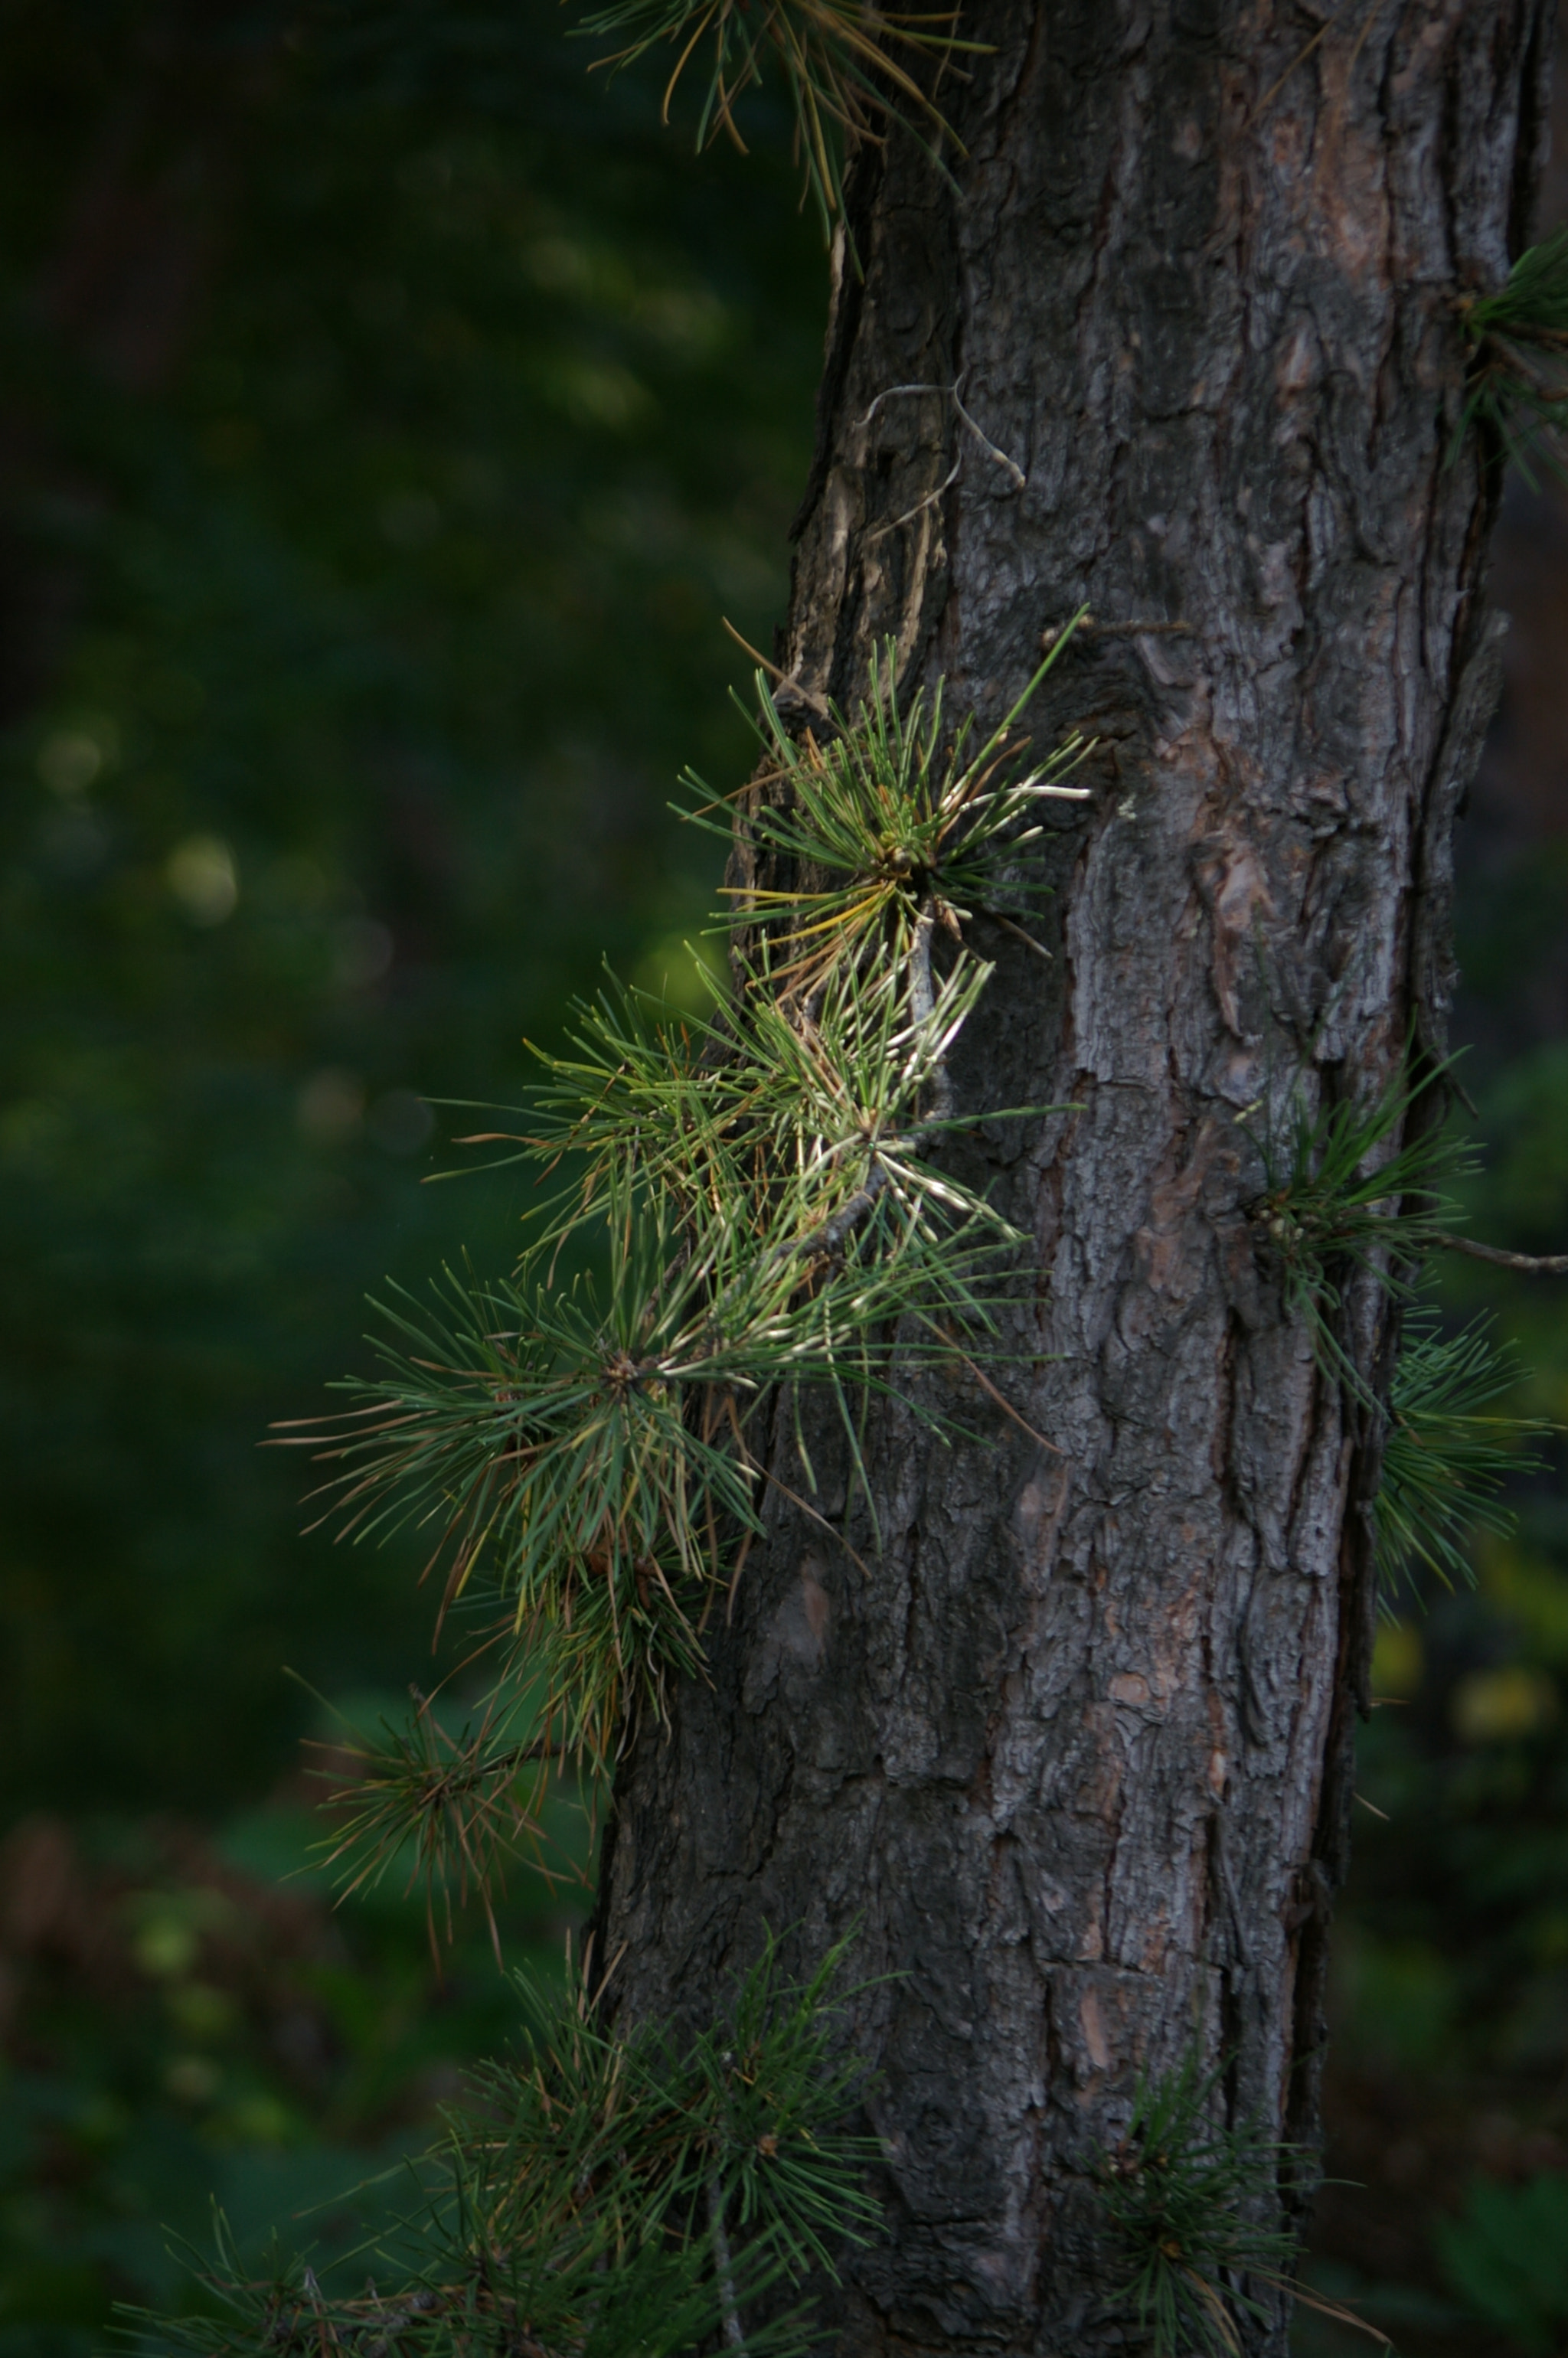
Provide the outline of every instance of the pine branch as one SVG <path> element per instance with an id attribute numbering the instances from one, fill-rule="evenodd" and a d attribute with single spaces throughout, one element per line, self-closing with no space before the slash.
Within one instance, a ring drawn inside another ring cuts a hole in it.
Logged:
<path id="1" fill-rule="evenodd" d="M 1518 1273 L 1533 1276 L 1568 1276 L 1568 1254 L 1531 1256 L 1491 1246 L 1443 1230 L 1434 1230 L 1431 1238 L 1432 1245 Z"/>
<path id="2" fill-rule="evenodd" d="M 1132 2311 L 1157 2358 L 1195 2351 L 1217 2358 L 1240 2358 L 1239 2316 L 1269 2323 L 1268 2310 L 1245 2286 L 1249 2277 L 1277 2287 L 1294 2252 L 1294 2237 L 1277 2222 L 1280 2169 L 1294 2161 L 1296 2148 L 1271 2139 L 1255 2121 L 1227 2125 L 1223 2118 L 1223 2062 L 1206 2073 L 1195 2039 L 1175 2071 L 1159 2078 L 1145 2072 L 1137 2082 L 1128 2129 L 1117 2147 L 1103 2158 L 1098 2180 L 1099 2196 L 1121 2243 L 1129 2267 L 1115 2305 Z"/>
<path id="3" fill-rule="evenodd" d="M 838 876 L 827 892 L 773 896 L 738 1001 L 689 1020 L 612 984 L 579 1014 L 570 1055 L 541 1057 L 545 1078 L 517 1151 L 555 1184 L 513 1276 L 485 1282 L 449 1269 L 424 1302 L 395 1291 L 382 1305 L 381 1377 L 342 1386 L 357 1401 L 342 1417 L 288 1435 L 329 1464 L 323 1509 L 356 1541 L 414 1526 L 433 1534 L 443 1613 L 489 1608 L 507 1650 L 507 1669 L 478 1735 L 449 1740 L 422 1707 L 410 1729 L 369 1748 L 330 1855 L 352 1887 L 406 1855 L 436 1900 L 489 1892 L 508 1843 L 537 1840 L 546 1760 L 607 1770 L 635 1716 L 664 1716 L 670 1679 L 702 1675 L 704 1618 L 762 1530 L 764 1475 L 748 1439 L 761 1403 L 782 1385 L 830 1391 L 857 1465 L 864 1401 L 892 1393 L 935 1434 L 961 1430 L 912 1379 L 937 1366 L 969 1368 L 1001 1406 L 978 1359 L 994 1355 L 1022 1234 L 936 1158 L 957 1118 L 947 1062 L 993 971 L 964 945 L 962 891 L 992 914 L 1041 796 L 1085 791 L 1059 784 L 1076 745 L 1029 773 L 1011 730 L 1043 669 L 1000 727 L 976 748 L 972 720 L 946 735 L 940 687 L 900 711 L 889 648 L 877 656 L 858 719 L 823 748 L 794 746 L 764 694 L 764 719 L 795 801 L 769 818 L 774 849 Z M 494 1733 L 520 1684 L 543 1697 L 529 1758 Z"/>

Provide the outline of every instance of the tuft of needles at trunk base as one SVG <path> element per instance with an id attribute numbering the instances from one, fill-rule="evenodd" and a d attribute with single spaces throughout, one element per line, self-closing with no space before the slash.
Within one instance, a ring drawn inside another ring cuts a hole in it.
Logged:
<path id="1" fill-rule="evenodd" d="M 1205 2072 L 1200 2041 L 1195 2038 L 1173 2072 L 1140 2074 L 1126 2133 L 1112 2151 L 1101 2153 L 1096 2188 L 1124 2269 L 1108 2306 L 1113 2312 L 1131 2313 L 1154 2358 L 1241 2358 L 1245 2320 L 1269 2327 L 1275 2320 L 1279 2296 L 1288 2296 L 1389 2347 L 1388 2336 L 1347 2308 L 1317 2297 L 1291 2276 L 1297 2238 L 1281 2219 L 1281 2180 L 1306 2158 L 1299 2147 L 1271 2138 L 1255 2119 L 1226 2120 L 1223 2090 L 1227 2061 Z M 1260 2291 L 1277 2296 L 1274 2305 L 1258 2298 Z"/>
<path id="2" fill-rule="evenodd" d="M 339 2263 L 324 2282 L 304 2254 L 249 2264 L 220 2213 L 211 2255 L 188 2252 L 200 2295 L 178 2317 L 129 2312 L 122 2320 L 142 2358 L 319 2358 L 334 2350 L 369 2358 L 678 2358 L 725 2341 L 761 2358 L 801 2358 L 815 2343 L 813 2309 L 786 2296 L 812 2270 L 834 2279 L 844 2245 L 866 2242 L 878 2212 L 861 2176 L 881 2147 L 842 2125 L 863 2092 L 863 2070 L 843 2055 L 836 1997 L 848 1944 L 837 1944 L 805 1985 L 784 1980 L 772 1935 L 756 1963 L 720 1996 L 715 2020 L 680 2050 L 667 2034 L 644 2029 L 622 2039 L 604 2027 L 585 1984 L 564 1995 L 516 1976 L 528 2029 L 517 2052 L 477 2074 L 468 2106 L 448 2114 L 444 2138 L 408 2169 L 408 2212 L 396 2229 Z M 342 2278 L 368 2266 L 362 2290 Z"/>
<path id="3" fill-rule="evenodd" d="M 1293 2255 L 1294 2237 L 1278 2223 L 1278 2178 L 1293 2149 L 1267 2137 L 1254 2122 L 1228 2125 L 1223 2120 L 1222 2066 L 1206 2072 L 1195 2040 L 1176 2071 L 1157 2078 L 1146 2072 L 1138 2080 L 1127 2131 L 1114 2150 L 1103 2156 L 1098 2177 L 1098 2195 L 1123 2255 L 1126 2269 L 1114 2306 L 1132 2311 L 1156 2358 L 1204 2353 L 1204 2358 L 1240 2358 L 1240 2317 L 1267 2322 L 1271 2312 L 1249 2288 L 1249 2279 L 1277 2288 Z"/>

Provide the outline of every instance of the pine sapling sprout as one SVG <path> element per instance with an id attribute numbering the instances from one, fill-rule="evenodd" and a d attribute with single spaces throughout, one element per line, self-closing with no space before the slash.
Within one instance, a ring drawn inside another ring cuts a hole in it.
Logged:
<path id="1" fill-rule="evenodd" d="M 1560 438 L 1568 422 L 1568 230 L 1567 226 L 1524 253 L 1514 265 L 1504 287 L 1493 296 L 1466 299 L 1460 305 L 1472 350 L 1454 450 L 1473 426 L 1482 422 L 1495 434 L 1503 458 L 1518 466 L 1526 481 L 1536 488 L 1530 460 L 1538 457 L 1557 475 L 1568 480 L 1568 470 Z"/>
<path id="2" fill-rule="evenodd" d="M 745 91 L 762 82 L 769 60 L 783 75 L 795 118 L 795 153 L 827 234 L 843 210 L 843 173 L 848 156 L 862 144 L 877 141 L 890 124 L 905 129 L 940 170 L 940 146 L 953 135 L 939 110 L 910 70 L 922 56 L 942 59 L 988 47 L 957 36 L 959 8 L 926 12 L 884 11 L 861 0 L 610 0 L 588 13 L 577 31 L 625 44 L 605 63 L 623 67 L 662 43 L 677 52 L 663 101 L 665 122 L 676 87 L 696 57 L 708 60 L 696 134 L 699 150 L 724 135 L 745 151 L 733 108 Z"/>
<path id="3" fill-rule="evenodd" d="M 1519 1380 L 1514 1353 L 1496 1347 L 1486 1318 L 1446 1336 L 1428 1313 L 1408 1320 L 1390 1399 L 1381 1486 L 1375 1509 L 1379 1590 L 1387 1607 L 1404 1586 L 1418 1597 L 1422 1571 L 1448 1587 L 1475 1583 L 1469 1543 L 1477 1531 L 1508 1536 L 1516 1520 L 1499 1496 L 1508 1479 L 1530 1471 L 1538 1461 L 1532 1443 L 1550 1430 L 1545 1422 L 1512 1412 L 1500 1404 Z"/>

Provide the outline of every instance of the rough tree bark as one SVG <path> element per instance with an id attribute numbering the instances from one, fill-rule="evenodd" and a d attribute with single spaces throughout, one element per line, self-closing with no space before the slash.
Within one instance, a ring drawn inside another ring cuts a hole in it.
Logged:
<path id="1" fill-rule="evenodd" d="M 1052 964 L 977 919 L 974 941 L 998 966 L 956 1073 L 963 1105 L 1071 1104 L 1033 1124 L 979 1124 L 962 1154 L 1037 1244 L 1041 1282 L 1004 1382 L 1045 1447 L 974 1396 L 985 1444 L 938 1451 L 895 1412 L 872 1426 L 881 1553 L 838 1471 L 816 1469 L 863 1566 L 782 1499 L 701 1682 L 623 1763 L 604 1866 L 600 1947 L 628 2017 L 698 2013 L 771 1924 L 803 1962 L 858 1921 L 857 1971 L 892 1976 L 857 2000 L 854 2034 L 881 2076 L 871 2108 L 888 2151 L 889 2236 L 852 2261 L 838 2320 L 846 2346 L 1095 2351 L 1123 2338 L 1101 2309 L 1110 2263 L 1088 2172 L 1122 2127 L 1139 2064 L 1170 2065 L 1193 2038 L 1233 2059 L 1227 2100 L 1312 2142 L 1328 1907 L 1345 1866 L 1355 1709 L 1366 1702 L 1377 1431 L 1324 1375 L 1248 1218 L 1260 1163 L 1238 1117 L 1282 1067 L 1331 1100 L 1377 1085 L 1414 1032 L 1429 1055 L 1443 1048 L 1451 826 L 1492 704 L 1498 633 L 1482 603 L 1495 475 L 1474 448 L 1447 463 L 1465 361 L 1455 295 L 1499 284 L 1525 237 L 1544 118 L 1550 0 L 980 0 L 963 30 L 995 46 L 944 98 L 967 150 L 949 190 L 903 140 L 860 167 L 850 200 L 865 276 L 839 272 L 783 662 L 807 697 L 857 698 L 872 639 L 892 633 L 908 681 L 946 673 L 952 708 L 995 719 L 1037 663 L 1042 635 L 1087 600 L 1101 627 L 1069 649 L 1030 715 L 1037 742 L 1079 729 L 1098 740 L 1092 803 L 1056 822 L 1044 850 Z M 1348 1348 L 1381 1381 L 1394 1340 L 1373 1287 L 1347 1296 Z"/>

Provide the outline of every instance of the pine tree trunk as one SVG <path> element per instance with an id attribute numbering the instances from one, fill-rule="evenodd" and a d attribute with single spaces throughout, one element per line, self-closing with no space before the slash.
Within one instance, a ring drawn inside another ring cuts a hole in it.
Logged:
<path id="1" fill-rule="evenodd" d="M 954 1076 L 978 1129 L 955 1155 L 1036 1241 L 1040 1282 L 1000 1381 L 1018 1416 L 952 1388 L 979 1439 L 945 1451 L 892 1411 L 869 1427 L 880 1551 L 827 1416 L 808 1419 L 822 1526 L 774 1488 L 769 1544 L 752 1552 L 711 1666 L 622 1764 L 606 1856 L 599 1948 L 628 2017 L 699 2015 L 771 1925 L 800 1963 L 857 1923 L 855 2038 L 880 2076 L 869 2106 L 887 2149 L 888 2237 L 848 2263 L 842 2346 L 1097 2351 L 1123 2338 L 1102 2306 L 1115 2271 L 1092 2171 L 1123 2128 L 1138 2069 L 1230 2056 L 1226 2101 L 1289 2138 L 1314 2140 L 1328 1908 L 1345 1866 L 1356 1708 L 1366 1707 L 1378 1430 L 1324 1374 L 1249 1213 L 1262 1180 L 1244 1109 L 1297 1066 L 1312 1098 L 1336 1101 L 1444 1047 L 1451 829 L 1494 696 L 1497 630 L 1482 601 L 1496 469 L 1473 442 L 1449 462 L 1465 353 L 1455 296 L 1498 286 L 1525 236 L 1545 109 L 1547 0 L 1357 0 L 1337 11 L 1265 0 L 982 0 L 962 28 L 995 46 L 941 93 L 965 146 L 954 193 L 903 138 L 859 168 L 850 205 L 865 279 L 840 269 L 783 663 L 811 698 L 857 698 L 873 640 L 892 633 L 908 682 L 946 673 L 950 708 L 996 719 L 1038 663 L 1042 638 L 1087 601 L 1098 625 L 1070 645 L 1029 714 L 1036 742 L 1092 734 L 1091 801 L 1050 822 L 1045 961 L 980 916 L 970 938 L 997 967 Z M 1383 1381 L 1395 1337 L 1375 1284 L 1346 1289 L 1344 1341 L 1370 1379 Z M 789 1420 L 778 1419 L 775 1479 L 807 1493 Z M 985 1109 L 1051 1103 L 1071 1110 L 987 1125 Z"/>

